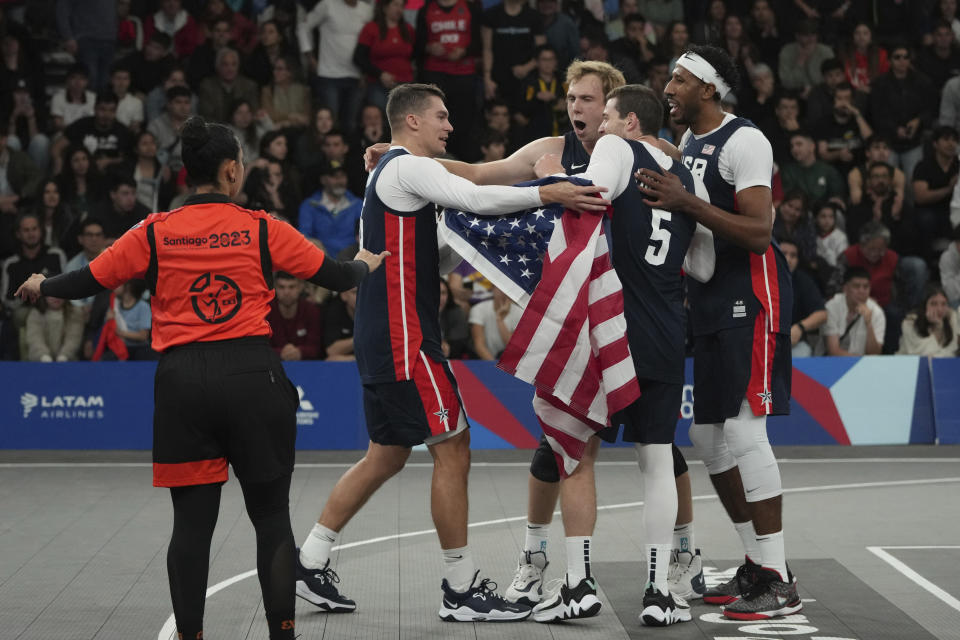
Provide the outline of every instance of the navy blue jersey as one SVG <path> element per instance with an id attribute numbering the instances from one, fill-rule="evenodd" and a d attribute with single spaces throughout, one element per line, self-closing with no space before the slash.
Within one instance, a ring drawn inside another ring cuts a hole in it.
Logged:
<path id="1" fill-rule="evenodd" d="M 611 260 L 623 287 L 627 335 L 638 378 L 675 383 L 683 382 L 685 331 L 682 274 L 683 262 L 696 228 L 696 222 L 685 215 L 652 208 L 643 202 L 644 196 L 636 187 L 636 180 L 631 178 L 629 185 L 613 202 L 613 216 L 604 224 L 611 247 Z M 635 156 L 630 176 L 643 167 L 658 172 L 660 167 L 657 161 L 641 143 L 627 140 Z M 670 172 L 678 176 L 688 191 L 695 192 L 694 179 L 690 171 L 678 163 L 673 163 Z"/>
<path id="2" fill-rule="evenodd" d="M 567 175 L 575 175 L 585 172 L 589 163 L 590 155 L 585 149 L 575 133 L 571 131 L 564 134 L 564 146 L 561 158 L 561 163 Z"/>
<path id="3" fill-rule="evenodd" d="M 772 330 L 778 333 L 789 333 L 792 310 L 792 284 L 785 258 L 777 245 L 773 241 L 764 255 L 757 255 L 715 234 L 716 263 L 714 275 L 708 283 L 689 282 L 692 327 L 695 335 L 703 335 L 734 327 L 753 326 L 761 309 L 767 309 L 767 316 L 773 324 Z M 684 165 L 704 181 L 712 205 L 731 213 L 738 214 L 735 187 L 722 177 L 719 167 L 719 158 L 724 145 L 736 131 L 743 127 L 755 127 L 751 121 L 739 117 L 731 120 L 714 132 L 698 138 L 690 134 L 681 152 Z"/>
<path id="4" fill-rule="evenodd" d="M 367 185 L 361 219 L 362 246 L 373 253 L 389 250 L 392 255 L 385 259 L 381 267 L 366 277 L 358 287 L 355 317 L 354 347 L 362 383 L 369 384 L 411 379 L 420 350 L 437 362 L 445 361 L 442 350 L 438 311 L 440 279 L 435 205 L 429 204 L 415 211 L 403 212 L 390 210 L 377 195 L 376 186 L 384 165 L 407 152 L 404 148 L 392 149 L 382 156 Z"/>

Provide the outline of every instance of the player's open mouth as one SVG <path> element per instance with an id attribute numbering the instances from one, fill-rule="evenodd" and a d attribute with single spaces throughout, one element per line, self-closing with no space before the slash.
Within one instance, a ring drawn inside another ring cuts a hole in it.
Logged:
<path id="1" fill-rule="evenodd" d="M 675 116 L 679 108 L 679 104 L 674 100 L 668 98 L 667 103 L 669 107 L 669 112 L 671 116 Z"/>
<path id="2" fill-rule="evenodd" d="M 586 124 L 584 121 L 580 120 L 574 120 L 573 123 L 574 126 L 577 131 L 582 131 L 586 129 Z"/>

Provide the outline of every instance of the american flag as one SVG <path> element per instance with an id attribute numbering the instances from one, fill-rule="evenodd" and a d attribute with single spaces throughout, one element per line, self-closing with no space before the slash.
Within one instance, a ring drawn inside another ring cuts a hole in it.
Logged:
<path id="1" fill-rule="evenodd" d="M 638 398 L 640 391 L 627 341 L 621 284 L 611 266 L 602 215 L 567 212 L 554 205 L 496 218 L 476 216 L 468 212 L 445 209 L 439 228 L 441 238 L 482 274 L 515 301 L 527 307 L 497 366 L 536 387 L 533 408 L 554 452 L 562 477 L 574 472 L 589 437 L 607 425 L 611 416 Z M 551 177 L 524 185 L 546 184 L 563 178 Z M 590 184 L 580 179 L 571 178 L 577 184 Z"/>

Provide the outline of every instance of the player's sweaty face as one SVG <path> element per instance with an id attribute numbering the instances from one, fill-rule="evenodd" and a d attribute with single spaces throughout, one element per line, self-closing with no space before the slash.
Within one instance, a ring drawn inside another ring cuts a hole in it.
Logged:
<path id="1" fill-rule="evenodd" d="M 567 92 L 567 106 L 568 116 L 577 136 L 581 141 L 596 142 L 599 136 L 598 129 L 602 120 L 604 105 L 604 96 L 602 83 L 599 77 L 594 74 L 589 74 L 582 77 L 570 85 Z"/>

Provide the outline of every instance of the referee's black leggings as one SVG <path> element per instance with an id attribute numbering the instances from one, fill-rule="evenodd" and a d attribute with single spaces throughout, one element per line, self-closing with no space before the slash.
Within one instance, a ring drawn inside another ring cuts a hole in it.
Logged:
<path id="1" fill-rule="evenodd" d="M 222 483 L 171 488 L 174 513 L 174 525 L 167 558 L 170 588 L 177 628 L 184 640 L 202 638 L 203 620 L 211 541 L 218 515 Z M 288 499 L 291 476 L 285 475 L 270 482 L 258 483 L 240 482 L 248 514 L 256 531 L 257 567 L 271 640 L 292 640 L 294 636 L 295 586 L 295 545 L 290 521 Z"/>

